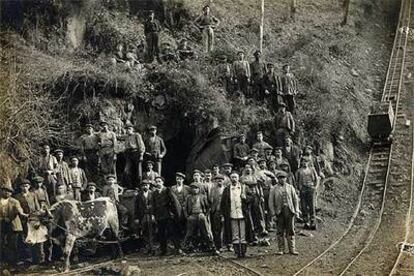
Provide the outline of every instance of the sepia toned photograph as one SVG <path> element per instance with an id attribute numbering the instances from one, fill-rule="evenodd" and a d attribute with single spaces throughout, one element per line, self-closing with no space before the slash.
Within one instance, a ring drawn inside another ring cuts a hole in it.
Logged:
<path id="1" fill-rule="evenodd" d="M 0 276 L 23 275 L 218 276 L 414 276 L 414 0 L 0 0 Z"/>

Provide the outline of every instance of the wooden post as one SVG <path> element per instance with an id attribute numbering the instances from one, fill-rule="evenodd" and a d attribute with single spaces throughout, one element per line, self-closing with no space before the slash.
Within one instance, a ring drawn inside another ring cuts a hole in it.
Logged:
<path id="1" fill-rule="evenodd" d="M 348 20 L 350 4 L 350 0 L 344 0 L 343 4 L 344 6 L 344 17 L 342 23 L 341 21 L 341 26 L 343 26 L 347 24 Z"/>
<path id="2" fill-rule="evenodd" d="M 262 53 L 263 47 L 263 42 L 264 26 L 264 22 L 265 0 L 262 0 L 261 3 L 261 14 L 260 31 L 260 37 L 259 48 Z"/>

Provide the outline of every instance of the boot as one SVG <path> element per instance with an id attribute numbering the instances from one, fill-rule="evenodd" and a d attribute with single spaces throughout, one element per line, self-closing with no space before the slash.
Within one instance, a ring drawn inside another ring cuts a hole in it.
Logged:
<path id="1" fill-rule="evenodd" d="M 284 254 L 285 246 L 285 241 L 283 236 L 279 236 L 278 234 L 277 238 L 278 248 L 277 255 L 282 255 Z"/>
<path id="2" fill-rule="evenodd" d="M 240 251 L 241 247 L 240 244 L 236 243 L 234 243 L 233 246 L 234 251 L 237 257 L 239 258 L 243 257 L 241 255 L 241 249 Z"/>
<path id="3" fill-rule="evenodd" d="M 287 236 L 288 243 L 289 253 L 293 255 L 297 255 L 299 254 L 296 250 L 295 240 L 295 236 Z"/>
<path id="4" fill-rule="evenodd" d="M 316 230 L 317 228 L 315 223 L 314 220 L 311 220 L 310 226 L 309 229 L 312 230 Z"/>
<path id="5" fill-rule="evenodd" d="M 245 258 L 244 257 L 246 256 L 247 248 L 247 244 L 243 243 L 241 246 L 241 251 L 242 249 L 241 253 L 241 257 Z"/>

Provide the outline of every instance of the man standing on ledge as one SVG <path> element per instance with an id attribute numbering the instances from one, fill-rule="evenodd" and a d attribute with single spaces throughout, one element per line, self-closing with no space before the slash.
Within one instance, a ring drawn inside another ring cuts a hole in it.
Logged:
<path id="1" fill-rule="evenodd" d="M 166 145 L 165 147 L 164 141 L 161 137 L 157 135 L 157 127 L 155 126 L 150 126 L 149 129 L 149 136 L 145 141 L 146 155 L 147 159 L 153 161 L 157 166 L 156 171 L 157 169 L 158 174 L 161 175 L 162 167 L 162 160 L 166 154 L 167 152 Z"/>
<path id="2" fill-rule="evenodd" d="M 117 145 L 117 139 L 115 133 L 109 130 L 109 124 L 105 121 L 101 121 L 100 125 L 102 129 L 99 135 L 98 144 L 100 149 L 99 152 L 99 160 L 100 168 L 101 172 L 105 175 L 111 174 L 115 174 L 116 162 L 116 156 L 115 149 Z"/>
<path id="3" fill-rule="evenodd" d="M 209 53 L 213 51 L 214 47 L 214 28 L 215 28 L 219 25 L 220 21 L 215 17 L 211 15 L 210 11 L 210 7 L 211 6 L 207 5 L 203 7 L 203 14 L 198 17 L 195 21 L 195 25 L 201 30 L 205 47 L 205 52 Z"/>
<path id="4" fill-rule="evenodd" d="M 149 63 L 153 62 L 155 56 L 157 59 L 159 63 L 160 61 L 159 38 L 159 33 L 161 30 L 160 23 L 155 19 L 155 15 L 154 11 L 150 11 L 148 19 L 144 24 L 144 31 L 146 39 L 148 52 L 147 53 Z"/>

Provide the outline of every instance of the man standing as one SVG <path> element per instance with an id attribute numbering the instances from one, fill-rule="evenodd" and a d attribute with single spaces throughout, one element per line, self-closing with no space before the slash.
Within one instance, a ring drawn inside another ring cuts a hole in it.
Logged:
<path id="1" fill-rule="evenodd" d="M 276 146 L 279 147 L 283 147 L 286 140 L 289 137 L 295 132 L 295 123 L 294 119 L 292 115 L 289 111 L 286 110 L 286 104 L 282 102 L 279 106 L 278 111 L 275 116 L 274 122 L 276 130 Z"/>
<path id="2" fill-rule="evenodd" d="M 210 231 L 210 226 L 206 216 L 209 211 L 209 207 L 208 200 L 206 196 L 200 193 L 200 187 L 194 183 L 190 185 L 191 189 L 191 193 L 188 197 L 186 203 L 186 212 L 185 212 L 187 220 L 187 230 L 185 238 L 183 243 L 186 249 L 189 249 L 189 245 L 191 241 L 195 241 L 199 229 L 201 236 L 201 240 L 207 243 L 207 247 L 211 252 L 215 252 L 215 247 L 213 242 L 213 238 Z"/>
<path id="3" fill-rule="evenodd" d="M 208 53 L 212 52 L 214 48 L 214 29 L 219 25 L 220 21 L 215 17 L 211 15 L 210 10 L 210 6 L 206 4 L 203 8 L 203 13 L 194 21 L 195 25 L 199 28 L 202 33 L 205 48 L 205 52 Z"/>
<path id="4" fill-rule="evenodd" d="M 69 183 L 69 167 L 67 163 L 63 160 L 64 158 L 63 150 L 61 149 L 56 149 L 55 152 L 56 159 L 57 161 L 57 165 L 55 171 L 56 176 L 57 180 L 57 183 L 62 183 L 66 185 L 70 184 Z"/>
<path id="5" fill-rule="evenodd" d="M 154 214 L 158 229 L 158 238 L 160 245 L 161 255 L 167 255 L 167 243 L 168 239 L 172 240 L 175 248 L 178 254 L 182 253 L 176 231 L 176 222 L 182 214 L 180 214 L 179 209 L 179 203 L 176 197 L 172 193 L 170 189 L 164 186 L 164 178 L 158 176 L 155 180 L 156 184 L 156 188 L 152 194 L 153 196 L 153 205 Z"/>
<path id="6" fill-rule="evenodd" d="M 139 236 L 144 237 L 147 249 L 147 254 L 154 254 L 153 244 L 154 236 L 154 225 L 155 221 L 153 213 L 153 200 L 152 193 L 149 188 L 150 188 L 150 182 L 144 179 L 141 183 L 141 189 L 137 196 L 135 213 L 137 218 L 139 222 Z"/>
<path id="7" fill-rule="evenodd" d="M 128 223 L 130 222 L 129 217 L 129 212 L 127 208 L 120 202 L 120 195 L 122 195 L 124 188 L 117 184 L 116 176 L 112 174 L 106 176 L 106 181 L 105 185 L 102 190 L 102 196 L 105 197 L 109 197 L 111 200 L 116 206 L 119 217 L 120 226 L 127 231 L 128 227 Z"/>
<path id="8" fill-rule="evenodd" d="M 98 157 L 97 153 L 98 147 L 98 135 L 94 131 L 92 124 L 86 124 L 85 129 L 87 132 L 80 137 L 80 148 L 81 156 L 84 166 L 86 172 L 91 178 L 96 178 L 98 165 Z"/>
<path id="9" fill-rule="evenodd" d="M 33 187 L 32 191 L 36 196 L 38 200 L 39 201 L 43 201 L 46 203 L 47 207 L 50 207 L 50 203 L 49 196 L 46 190 L 43 186 L 44 179 L 42 178 L 44 177 L 37 176 L 33 178 L 34 187 Z"/>
<path id="10" fill-rule="evenodd" d="M 257 149 L 258 151 L 258 157 L 260 158 L 264 158 L 265 156 L 265 149 L 270 147 L 270 145 L 266 142 L 263 139 L 263 133 L 262 131 L 258 131 L 256 135 L 256 138 L 257 140 L 255 144 L 253 144 L 253 148 Z"/>
<path id="11" fill-rule="evenodd" d="M 99 155 L 99 159 L 100 169 L 103 175 L 112 174 L 116 174 L 116 155 L 115 150 L 117 146 L 117 141 L 116 134 L 109 130 L 109 124 L 105 121 L 101 121 L 100 125 L 101 127 L 101 131 L 98 136 Z"/>
<path id="12" fill-rule="evenodd" d="M 246 193 L 246 187 L 239 182 L 239 174 L 235 172 L 230 173 L 231 185 L 225 188 L 223 192 L 221 203 L 221 210 L 224 217 L 225 234 L 226 240 L 230 238 L 231 242 L 232 240 L 234 250 L 238 258 L 246 257 L 245 256 L 247 249 L 246 235 L 246 231 L 245 214 L 247 200 Z"/>
<path id="13" fill-rule="evenodd" d="M 280 87 L 280 79 L 276 74 L 274 71 L 274 64 L 270 63 L 267 64 L 267 69 L 266 73 L 264 77 L 265 95 L 266 96 L 270 98 L 268 103 L 269 107 L 271 107 L 274 112 L 276 112 L 279 105 L 283 100 L 281 96 L 278 93 L 277 87 Z"/>
<path id="14" fill-rule="evenodd" d="M 74 195 L 74 200 L 81 201 L 81 191 L 85 190 L 87 183 L 88 183 L 86 175 L 83 169 L 82 169 L 78 167 L 79 161 L 80 160 L 76 157 L 74 155 L 71 159 L 71 166 L 69 172 L 69 184 L 72 188 Z"/>
<path id="15" fill-rule="evenodd" d="M 211 205 L 210 212 L 210 218 L 213 238 L 216 249 L 220 251 L 223 246 L 223 240 L 222 236 L 223 228 L 223 223 L 222 219 L 223 217 L 220 208 L 222 196 L 224 189 L 224 175 L 218 175 L 213 178 L 214 184 L 209 195 L 209 201 Z"/>
<path id="16" fill-rule="evenodd" d="M 246 142 L 246 138 L 245 134 L 241 134 L 239 140 L 239 142 L 234 146 L 233 151 L 233 155 L 235 166 L 238 169 L 243 168 L 247 161 L 249 155 L 250 149 L 249 145 Z"/>
<path id="17" fill-rule="evenodd" d="M 142 136 L 138 133 L 134 132 L 133 124 L 127 122 L 126 127 L 126 135 L 122 138 L 125 142 L 125 162 L 124 174 L 126 178 L 126 183 L 132 188 L 139 184 L 142 179 L 142 164 L 145 151 L 145 145 L 143 141 Z"/>
<path id="18" fill-rule="evenodd" d="M 287 238 L 289 253 L 293 255 L 298 255 L 295 244 L 295 237 L 294 224 L 295 216 L 298 217 L 300 213 L 299 206 L 299 201 L 296 194 L 295 189 L 292 185 L 288 184 L 286 180 L 286 173 L 280 172 L 277 177 L 278 179 L 278 184 L 271 189 L 269 200 L 269 209 L 272 215 L 277 217 L 277 230 L 278 250 L 277 254 L 282 255 L 284 254 L 285 246 L 285 237 Z"/>
<path id="19" fill-rule="evenodd" d="M 280 78 L 280 82 L 278 84 L 277 90 L 279 94 L 281 94 L 284 102 L 287 106 L 287 110 L 293 114 L 295 106 L 295 102 L 294 98 L 297 94 L 298 93 L 297 88 L 297 81 L 295 77 L 290 71 L 290 66 L 288 65 L 284 65 L 283 68 L 283 74 Z"/>
<path id="20" fill-rule="evenodd" d="M 254 92 L 254 96 L 257 100 L 262 101 L 264 100 L 264 92 L 265 88 L 264 83 L 264 77 L 266 74 L 267 70 L 266 65 L 262 60 L 262 54 L 260 50 L 258 50 L 254 52 L 254 56 L 255 60 L 250 64 L 252 85 Z"/>
<path id="21" fill-rule="evenodd" d="M 290 166 L 288 161 L 283 155 L 282 151 L 282 147 L 276 147 L 275 150 L 275 157 L 274 161 L 276 162 L 276 167 L 279 169 L 281 169 L 281 167 L 283 164 L 287 164 L 289 167 L 290 170 Z"/>
<path id="22" fill-rule="evenodd" d="M 288 161 L 291 168 L 291 170 L 294 174 L 298 170 L 301 152 L 298 146 L 296 146 L 293 142 L 292 138 L 288 137 L 287 137 L 284 148 L 283 149 L 283 155 Z"/>
<path id="23" fill-rule="evenodd" d="M 170 191 L 174 194 L 177 199 L 179 203 L 179 211 L 180 213 L 184 214 L 185 210 L 186 204 L 187 199 L 191 192 L 190 186 L 184 185 L 185 176 L 186 175 L 180 172 L 176 172 L 176 185 L 172 186 Z M 186 231 L 186 223 L 187 223 L 185 215 L 182 215 L 178 221 L 177 229 L 177 233 L 180 239 L 184 238 Z"/>
<path id="24" fill-rule="evenodd" d="M 149 16 L 147 20 L 144 24 L 144 31 L 146 39 L 148 52 L 147 51 L 148 59 L 150 63 L 154 61 L 154 57 L 156 57 L 158 62 L 161 62 L 160 58 L 159 41 L 159 33 L 161 30 L 161 26 L 159 22 L 155 19 L 155 15 L 154 11 L 150 11 Z"/>
<path id="25" fill-rule="evenodd" d="M 315 169 L 310 165 L 310 160 L 302 158 L 301 162 L 301 166 L 296 173 L 297 186 L 300 192 L 301 201 L 303 214 L 303 218 L 305 225 L 305 229 L 316 230 L 315 217 L 315 196 L 319 183 L 319 178 Z M 308 223 L 310 219 L 310 224 Z"/>
<path id="26" fill-rule="evenodd" d="M 55 184 L 56 186 L 55 171 L 57 166 L 57 162 L 56 158 L 52 155 L 50 153 L 50 147 L 47 143 L 42 146 L 43 151 L 38 164 L 38 173 L 42 176 L 44 177 L 46 187 L 49 195 L 54 195 L 55 193 Z"/>
<path id="27" fill-rule="evenodd" d="M 15 266 L 17 262 L 17 246 L 19 238 L 22 234 L 23 230 L 22 224 L 20 218 L 20 216 L 27 218 L 29 215 L 24 213 L 18 200 L 11 197 L 13 190 L 10 183 L 5 183 L 0 188 L 0 264 L 7 263 L 12 266 Z"/>
<path id="28" fill-rule="evenodd" d="M 157 127 L 155 126 L 150 126 L 149 129 L 149 137 L 145 140 L 145 144 L 146 152 L 145 152 L 147 159 L 153 161 L 157 165 L 156 169 L 159 175 L 161 175 L 162 169 L 162 161 L 165 156 L 167 152 L 167 149 L 164 143 L 164 141 L 161 137 L 157 135 Z"/>
<path id="29" fill-rule="evenodd" d="M 243 93 L 245 97 L 249 97 L 248 90 L 248 83 L 249 85 L 251 75 L 249 62 L 245 60 L 244 51 L 240 50 L 237 54 L 237 60 L 233 62 L 232 71 L 232 75 L 233 81 L 237 86 L 239 91 Z"/>

